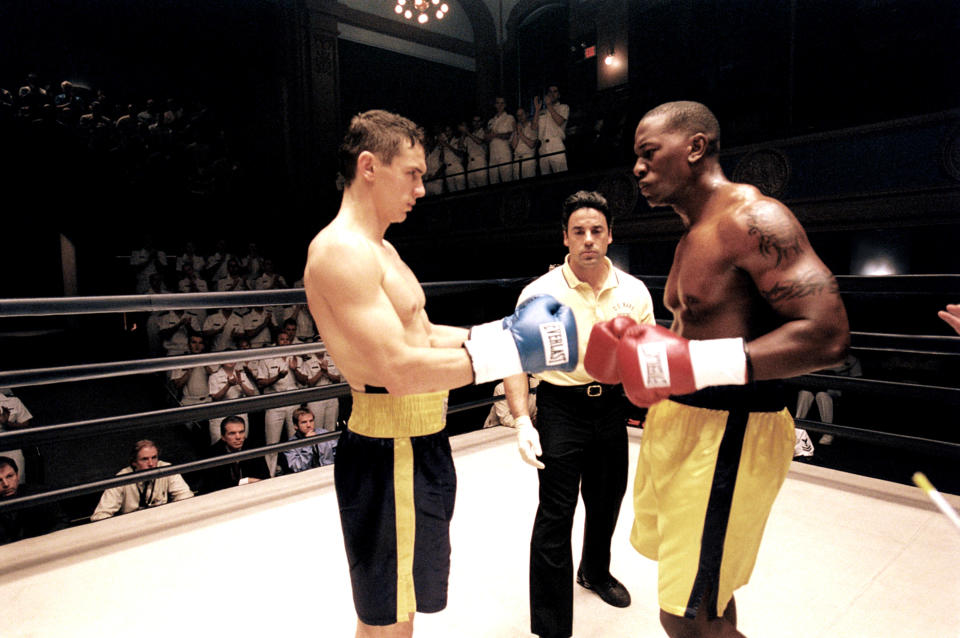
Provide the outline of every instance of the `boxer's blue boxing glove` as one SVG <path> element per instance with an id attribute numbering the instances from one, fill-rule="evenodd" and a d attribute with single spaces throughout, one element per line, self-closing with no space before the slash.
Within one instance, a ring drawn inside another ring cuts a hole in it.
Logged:
<path id="1" fill-rule="evenodd" d="M 578 361 L 578 341 L 576 324 L 573 311 L 550 295 L 540 295 L 528 299 L 519 305 L 513 315 L 500 320 L 473 327 L 464 345 L 472 361 L 476 384 L 504 378 L 516 374 L 542 372 L 548 370 L 571 371 L 576 368 Z"/>

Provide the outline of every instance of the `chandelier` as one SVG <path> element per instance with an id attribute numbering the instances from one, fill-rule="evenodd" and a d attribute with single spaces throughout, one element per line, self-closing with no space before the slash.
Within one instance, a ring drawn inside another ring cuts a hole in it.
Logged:
<path id="1" fill-rule="evenodd" d="M 421 24 L 427 23 L 432 15 L 438 20 L 442 20 L 446 15 L 449 9 L 448 4 L 439 0 L 396 0 L 395 13 L 409 20 L 416 16 L 416 20 Z"/>

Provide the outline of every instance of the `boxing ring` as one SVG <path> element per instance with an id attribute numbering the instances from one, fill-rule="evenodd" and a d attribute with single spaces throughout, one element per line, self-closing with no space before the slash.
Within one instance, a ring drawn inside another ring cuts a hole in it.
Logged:
<path id="1" fill-rule="evenodd" d="M 0 599 L 7 601 L 0 619 L 0 636 L 14 638 L 196 635 L 208 632 L 231 636 L 286 635 L 353 636 L 355 621 L 334 491 L 332 465 L 197 497 L 0 546 Z M 910 486 L 795 462 L 773 509 L 751 583 L 736 594 L 741 629 L 748 636 L 800 637 L 960 636 L 960 580 L 956 576 L 960 553 L 960 534 L 919 489 Z M 537 500 L 536 471 L 519 460 L 512 429 L 494 426 L 451 437 L 459 481 L 456 508 L 451 529 L 452 561 L 448 609 L 438 614 L 416 616 L 415 635 L 423 637 L 504 638 L 528 636 L 527 585 L 528 544 Z M 612 572 L 632 592 L 633 604 L 627 609 L 613 609 L 582 588 L 575 587 L 574 634 L 580 638 L 661 637 L 656 598 L 656 565 L 633 551 L 628 542 L 632 513 L 629 497 L 622 508 L 612 547 Z M 0 434 L 2 447 L 141 427 L 146 423 L 163 425 L 345 394 L 343 384 L 201 405 L 46 426 Z M 0 301 L 0 316 L 156 310 L 170 308 L 303 303 L 303 290 L 135 297 Z M 251 358 L 250 351 L 219 353 L 0 372 L 0 385 L 13 387 L 109 377 Z M 301 445 L 293 440 L 250 451 L 59 489 L 43 494 L 0 502 L 0 510 L 92 492 L 153 475 L 186 472 Z M 319 343 L 270 348 L 269 356 L 319 351 Z M 643 430 L 630 428 L 630 484 Z M 911 386 L 901 390 L 955 400 L 949 389 Z M 821 423 L 820 431 L 853 436 L 852 428 Z M 572 534 L 576 553 L 582 532 L 582 504 Z M 457 413 L 489 405 L 487 400 L 450 406 Z M 956 443 L 903 440 L 915 445 L 955 448 Z M 425 287 L 429 294 L 444 290 L 445 283 Z M 954 507 L 960 507 L 960 497 L 946 495 Z M 487 412 L 475 411 L 478 428 Z"/>

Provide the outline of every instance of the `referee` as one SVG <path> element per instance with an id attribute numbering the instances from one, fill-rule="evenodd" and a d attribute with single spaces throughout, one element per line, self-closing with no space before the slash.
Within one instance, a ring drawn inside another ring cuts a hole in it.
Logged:
<path id="1" fill-rule="evenodd" d="M 549 294 L 574 310 L 579 338 L 579 362 L 574 372 L 550 372 L 534 375 L 541 380 L 537 392 L 537 424 L 534 428 L 528 412 L 526 376 L 520 375 L 505 379 L 506 397 L 516 423 L 521 457 L 539 470 L 539 504 L 532 533 L 530 561 L 530 607 L 532 632 L 543 638 L 568 638 L 572 633 L 573 601 L 573 568 L 571 532 L 579 492 L 582 496 L 585 508 L 585 526 L 577 582 L 616 608 L 630 605 L 629 591 L 610 574 L 610 544 L 627 483 L 628 451 L 626 420 L 631 407 L 619 385 L 600 384 L 584 371 L 583 358 L 593 324 L 624 315 L 640 323 L 654 323 L 651 295 L 642 282 L 615 267 L 605 255 L 613 237 L 607 200 L 598 192 L 579 191 L 564 200 L 562 222 L 564 244 L 569 250 L 564 262 L 524 288 L 517 303 L 537 294 Z"/>

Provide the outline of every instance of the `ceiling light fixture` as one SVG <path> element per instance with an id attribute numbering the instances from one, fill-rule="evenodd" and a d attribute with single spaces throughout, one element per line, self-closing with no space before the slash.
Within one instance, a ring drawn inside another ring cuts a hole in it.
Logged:
<path id="1" fill-rule="evenodd" d="M 421 24 L 425 24 L 430 20 L 431 16 L 441 21 L 446 15 L 449 10 L 448 4 L 439 0 L 397 0 L 393 11 L 408 20 L 414 19 Z"/>

